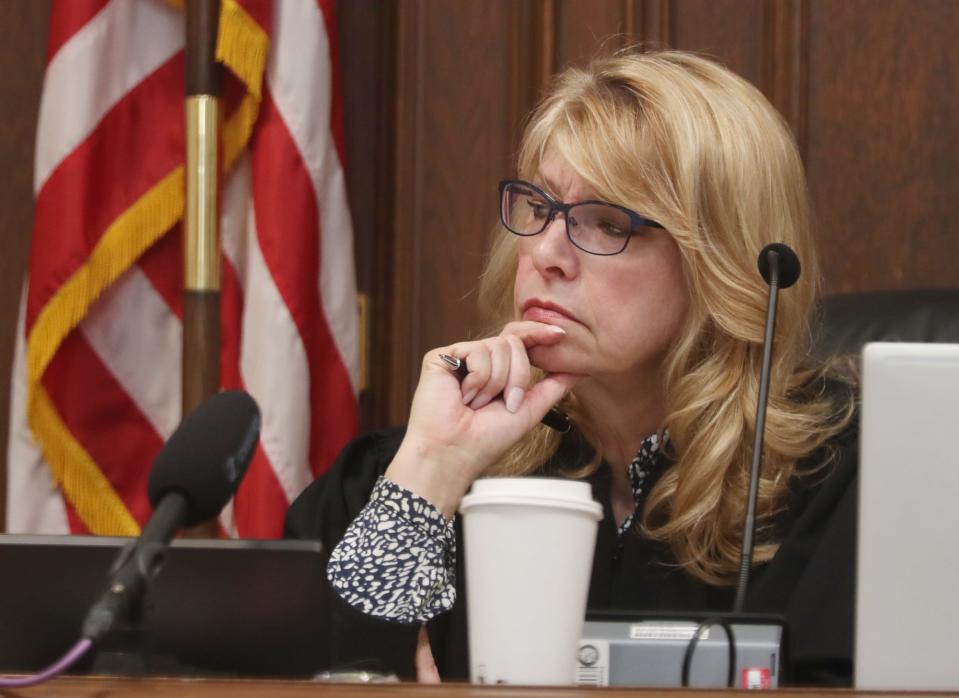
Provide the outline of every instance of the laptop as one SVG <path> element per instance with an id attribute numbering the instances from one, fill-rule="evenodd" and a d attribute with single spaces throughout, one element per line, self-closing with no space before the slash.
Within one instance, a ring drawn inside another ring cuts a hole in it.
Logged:
<path id="1" fill-rule="evenodd" d="M 310 677 L 329 668 L 330 642 L 325 570 L 327 557 L 319 542 L 175 539 L 165 563 L 148 592 L 139 623 L 113 629 L 70 673 L 267 677 Z M 77 642 L 85 613 L 105 589 L 111 565 L 128 538 L 82 536 L 0 535 L 0 672 L 35 673 L 60 657 Z"/>
<path id="2" fill-rule="evenodd" d="M 867 690 L 959 690 L 959 461 L 959 344 L 873 343 L 863 350 L 862 411 L 860 450 L 860 480 L 855 667 L 855 688 Z"/>

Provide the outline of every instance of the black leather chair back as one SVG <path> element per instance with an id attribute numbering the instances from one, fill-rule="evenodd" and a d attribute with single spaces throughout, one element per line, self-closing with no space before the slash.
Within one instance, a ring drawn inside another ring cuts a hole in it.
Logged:
<path id="1" fill-rule="evenodd" d="M 844 354 L 858 354 L 865 343 L 873 341 L 939 342 L 959 343 L 959 290 L 888 291 L 837 295 L 825 298 L 815 352 L 822 357 Z"/>

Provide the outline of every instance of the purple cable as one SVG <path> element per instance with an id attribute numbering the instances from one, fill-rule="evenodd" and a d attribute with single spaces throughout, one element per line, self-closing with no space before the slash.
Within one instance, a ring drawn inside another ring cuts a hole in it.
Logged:
<path id="1" fill-rule="evenodd" d="M 82 638 L 66 655 L 39 673 L 24 677 L 0 677 L 0 688 L 23 688 L 39 684 L 53 678 L 69 668 L 90 649 L 93 641 L 89 638 Z"/>

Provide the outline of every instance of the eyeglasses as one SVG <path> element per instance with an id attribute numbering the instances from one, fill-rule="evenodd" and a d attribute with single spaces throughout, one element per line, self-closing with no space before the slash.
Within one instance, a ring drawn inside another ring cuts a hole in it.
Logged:
<path id="1" fill-rule="evenodd" d="M 518 180 L 500 181 L 501 208 L 500 212 L 502 224 L 512 233 L 522 236 L 532 236 L 543 232 L 560 212 L 564 214 L 567 237 L 574 246 L 590 254 L 606 256 L 619 254 L 625 249 L 634 231 L 640 227 L 664 228 L 660 224 L 624 207 L 605 202 L 592 200 L 568 204 L 556 201 L 542 190 L 529 182 Z"/>

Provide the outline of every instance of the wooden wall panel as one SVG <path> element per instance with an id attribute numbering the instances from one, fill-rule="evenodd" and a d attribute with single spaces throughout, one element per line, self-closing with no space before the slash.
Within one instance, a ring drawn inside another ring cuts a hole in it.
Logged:
<path id="1" fill-rule="evenodd" d="M 442 0 L 421 0 L 398 5 L 393 213 L 393 292 L 388 299 L 390 349 L 384 366 L 375 371 L 387 396 L 381 422 L 393 422 L 405 419 L 423 353 L 430 348 L 462 339 L 478 332 L 475 298 L 476 281 L 497 215 L 496 183 L 509 175 L 518 122 L 535 90 L 523 83 L 542 79 L 542 55 L 539 40 L 518 34 L 534 12 L 547 10 L 544 4 L 523 4 L 505 0 L 481 3 L 453 3 Z"/>
<path id="2" fill-rule="evenodd" d="M 0 73 L 3 77 L 0 93 L 0 159 L 4 175 L 0 195 L 0 319 L 0 531 L 4 529 L 6 496 L 6 471 L 11 369 L 21 288 L 26 266 L 33 215 L 32 191 L 34 139 L 46 50 L 46 30 L 49 14 L 49 0 L 4 0 L 0 5 Z"/>
<path id="3" fill-rule="evenodd" d="M 394 63 L 395 17 L 392 4 L 376 2 L 347 2 L 339 4 L 337 15 L 344 103 L 347 189 L 353 226 L 358 290 L 368 299 L 369 311 L 385 307 L 392 281 L 391 267 L 392 253 L 389 203 L 391 199 L 392 179 L 389 175 L 392 165 L 393 129 L 385 127 L 391 121 L 394 98 L 391 67 Z M 389 350 L 381 340 L 389 334 L 383 313 L 373 313 L 365 317 L 367 338 L 380 344 L 367 343 L 367 350 L 379 357 Z M 360 422 L 365 426 L 376 423 L 380 402 L 373 399 L 373 391 L 366 389 L 360 394 Z M 379 372 L 383 361 L 367 362 L 364 376 L 368 385 L 384 383 Z"/>
<path id="4" fill-rule="evenodd" d="M 785 118 L 798 142 L 801 153 L 805 155 L 806 148 L 808 68 L 808 44 L 807 40 L 808 10 L 808 0 L 777 0 L 764 4 L 764 22 L 762 78 L 758 84 L 771 102 Z"/>
<path id="5" fill-rule="evenodd" d="M 617 49 L 628 43 L 636 43 L 632 18 L 632 5 L 627 2 L 595 2 L 591 0 L 559 0 L 556 5 L 555 42 L 555 66 L 558 71 L 567 65 L 585 62 L 598 53 Z"/>
<path id="6" fill-rule="evenodd" d="M 671 3 L 670 14 L 672 21 L 669 42 L 672 48 L 691 50 L 714 57 L 759 87 L 762 83 L 764 14 L 764 7 L 772 4 L 761 0 L 675 0 Z"/>
<path id="7" fill-rule="evenodd" d="M 811 0 L 809 9 L 808 174 L 819 223 L 828 287 L 834 291 L 959 286 L 959 267 L 953 262 L 959 252 L 959 100 L 959 53 L 955 44 L 959 31 L 959 4 L 953 0 L 846 0 L 842 2 Z"/>

